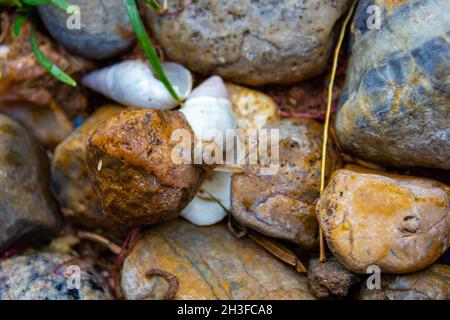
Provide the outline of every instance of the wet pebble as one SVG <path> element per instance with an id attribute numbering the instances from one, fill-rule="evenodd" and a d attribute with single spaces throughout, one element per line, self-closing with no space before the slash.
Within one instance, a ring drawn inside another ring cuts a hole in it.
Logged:
<path id="1" fill-rule="evenodd" d="M 38 6 L 39 10 L 39 14 L 51 35 L 61 44 L 71 52 L 89 59 L 104 59 L 113 57 L 129 48 L 133 44 L 134 38 L 134 33 L 122 0 L 71 0 L 69 4 L 79 6 L 79 16 L 80 28 L 71 25 L 76 21 L 77 14 L 70 15 L 56 6 L 51 4 Z"/>
<path id="2" fill-rule="evenodd" d="M 392 174 L 353 167 L 335 171 L 317 205 L 318 218 L 329 247 L 334 254 L 347 268 L 356 273 L 366 273 L 371 265 L 377 265 L 382 272 L 399 274 L 419 271 L 430 265 L 446 251 L 449 245 L 450 220 L 449 187 L 433 180 Z"/>
<path id="3" fill-rule="evenodd" d="M 92 185 L 100 199 L 105 214 L 114 221 L 127 226 L 140 226 L 175 219 L 181 211 L 194 197 L 202 181 L 203 172 L 201 167 L 190 164 L 177 164 L 172 158 L 172 150 L 179 141 L 171 138 L 173 131 L 177 129 L 183 129 L 189 134 L 193 146 L 193 132 L 182 113 L 178 111 L 167 111 L 163 112 L 151 109 L 128 109 L 108 119 L 99 126 L 92 135 L 88 142 L 86 159 L 88 174 Z"/>
<path id="4" fill-rule="evenodd" d="M 98 110 L 92 115 L 66 139 L 56 148 L 52 162 L 51 171 L 51 188 L 58 200 L 62 211 L 65 217 L 71 220 L 92 228 L 101 228 L 114 229 L 118 226 L 104 215 L 100 202 L 90 183 L 88 176 L 85 162 L 86 154 L 86 145 L 88 140 L 99 124 L 108 118 L 120 113 L 123 108 L 116 106 L 104 106 Z"/>
<path id="5" fill-rule="evenodd" d="M 265 127 L 269 129 L 278 129 L 280 138 L 279 151 L 280 160 L 278 167 L 272 171 L 262 171 L 267 168 L 265 164 L 246 165 L 244 173 L 234 174 L 232 180 L 232 214 L 237 221 L 242 224 L 266 235 L 294 242 L 307 249 L 314 249 L 318 243 L 318 225 L 315 213 L 315 203 L 319 196 L 322 139 L 323 127 L 317 122 L 307 119 L 284 119 Z M 327 172 L 332 172 L 339 164 L 338 157 L 331 145 L 328 154 L 329 158 Z"/>
<path id="6" fill-rule="evenodd" d="M 0 251 L 12 245 L 23 242 L 36 244 L 41 241 L 47 240 L 56 233 L 60 225 L 60 217 L 58 208 L 49 188 L 49 176 L 48 159 L 37 141 L 18 123 L 6 116 L 0 114 L 0 237 Z"/>

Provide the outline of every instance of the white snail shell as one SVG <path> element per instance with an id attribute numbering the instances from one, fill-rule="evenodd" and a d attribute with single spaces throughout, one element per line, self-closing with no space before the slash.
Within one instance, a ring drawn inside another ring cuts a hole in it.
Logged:
<path id="1" fill-rule="evenodd" d="M 171 109 L 177 106 L 178 102 L 174 100 L 161 81 L 156 79 L 148 63 L 141 60 L 127 60 L 87 74 L 82 80 L 83 84 L 91 89 L 100 93 L 121 104 L 129 107 L 148 108 L 163 110 Z M 189 70 L 176 63 L 169 62 L 161 64 L 171 84 L 181 100 L 187 99 L 192 89 L 192 76 Z"/>
<path id="2" fill-rule="evenodd" d="M 180 215 L 192 223 L 199 226 L 205 226 L 212 225 L 221 221 L 228 214 L 215 200 L 206 199 L 211 197 L 206 193 L 201 190 L 205 190 L 217 199 L 228 210 L 230 209 L 231 173 L 225 172 L 212 172 L 210 177 L 205 180 L 201 186 L 200 190 L 188 206 L 183 209 Z"/>
<path id="3" fill-rule="evenodd" d="M 208 141 L 222 141 L 222 147 L 224 151 L 233 146 L 231 141 L 227 141 L 226 129 L 236 129 L 237 123 L 232 110 L 232 105 L 228 98 L 228 92 L 222 79 L 216 75 L 208 79 L 197 87 L 188 98 L 184 105 L 180 110 L 185 116 L 188 122 L 192 128 L 195 135 L 199 140 Z M 231 140 L 233 138 L 227 137 Z"/>

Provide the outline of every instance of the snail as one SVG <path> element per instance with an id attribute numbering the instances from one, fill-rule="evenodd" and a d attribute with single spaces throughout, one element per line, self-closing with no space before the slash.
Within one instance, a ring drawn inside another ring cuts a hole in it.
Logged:
<path id="1" fill-rule="evenodd" d="M 227 136 L 227 130 L 231 130 L 236 129 L 237 125 L 236 119 L 233 113 L 232 108 L 227 89 L 221 78 L 217 76 L 212 76 L 199 85 L 191 94 L 180 111 L 184 114 L 194 133 L 197 139 L 204 144 L 217 143 L 217 145 L 222 152 L 230 149 L 233 145 L 232 136 Z M 228 210 L 230 207 L 230 198 L 231 174 L 227 172 L 211 172 L 209 177 L 206 178 L 196 195 L 190 204 L 182 211 L 181 215 L 190 222 L 199 226 L 211 225 L 220 221 L 225 217 L 227 213 L 221 206 L 222 205 Z M 206 163 L 212 159 L 204 159 Z M 221 205 L 216 202 L 220 201 Z"/>
<path id="2" fill-rule="evenodd" d="M 215 224 L 221 221 L 228 213 L 223 209 L 230 210 L 230 198 L 231 176 L 232 174 L 228 172 L 208 172 L 209 176 L 206 177 L 195 197 L 181 213 L 181 216 L 192 223 L 198 226 L 206 226 Z"/>
<path id="3" fill-rule="evenodd" d="M 228 130 L 232 130 L 236 129 L 237 125 L 236 119 L 233 112 L 227 89 L 222 79 L 217 76 L 212 76 L 206 80 L 196 88 L 192 92 L 182 108 L 180 110 L 184 115 L 191 126 L 197 138 L 204 143 L 217 143 L 223 151 L 229 150 L 233 145 L 232 136 L 226 134 Z"/>
<path id="4" fill-rule="evenodd" d="M 82 81 L 85 86 L 104 95 L 117 102 L 125 106 L 141 108 L 150 108 L 162 110 L 167 110 L 175 108 L 178 104 L 172 97 L 161 81 L 156 78 L 153 73 L 149 63 L 139 60 L 127 60 L 90 73 L 85 76 Z M 161 64 L 174 89 L 181 100 L 185 100 L 191 92 L 193 79 L 190 71 L 179 64 L 171 62 Z"/>

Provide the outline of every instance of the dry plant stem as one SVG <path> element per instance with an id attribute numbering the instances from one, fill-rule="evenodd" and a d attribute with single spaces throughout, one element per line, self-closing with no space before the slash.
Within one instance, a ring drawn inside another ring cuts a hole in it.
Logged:
<path id="1" fill-rule="evenodd" d="M 296 268 L 299 273 L 307 273 L 307 269 L 297 257 L 294 253 L 284 246 L 269 239 L 255 232 L 249 230 L 248 234 L 249 238 L 272 254 L 279 259 L 292 266 Z"/>
<path id="2" fill-rule="evenodd" d="M 322 152 L 321 173 L 320 190 L 320 194 L 322 194 L 324 190 L 325 186 L 326 162 L 326 156 L 328 139 L 328 135 L 331 113 L 332 105 L 333 89 L 336 73 L 339 55 L 341 49 L 347 26 L 350 20 L 356 5 L 358 1 L 355 0 L 352 5 L 342 25 L 338 41 L 335 49 L 331 74 L 329 87 L 328 90 L 327 105 L 325 121 L 324 128 Z M 319 226 L 320 252 L 320 257 L 319 262 L 326 262 L 325 249 L 325 245 L 323 233 L 321 228 Z"/>
<path id="3" fill-rule="evenodd" d="M 0 43 L 1 45 L 6 38 L 9 28 L 9 17 L 7 13 L 6 12 L 2 12 L 0 16 Z"/>
<path id="4" fill-rule="evenodd" d="M 107 239 L 95 233 L 84 231 L 78 231 L 77 236 L 81 239 L 92 241 L 97 243 L 103 246 L 108 248 L 110 251 L 116 255 L 120 255 L 121 249 L 118 245 Z"/>
<path id="5" fill-rule="evenodd" d="M 155 268 L 153 268 L 146 272 L 146 276 L 149 277 L 154 276 L 158 276 L 162 277 L 168 282 L 169 286 L 168 290 L 167 291 L 163 297 L 163 300 L 172 300 L 175 296 L 178 291 L 179 286 L 179 282 L 178 278 L 174 275 L 168 272 Z"/>

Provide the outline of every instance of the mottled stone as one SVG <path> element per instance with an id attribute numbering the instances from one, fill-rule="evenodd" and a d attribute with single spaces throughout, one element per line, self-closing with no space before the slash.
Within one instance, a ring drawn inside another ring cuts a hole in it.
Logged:
<path id="1" fill-rule="evenodd" d="M 51 4 L 47 5 L 38 5 L 39 13 L 50 34 L 60 43 L 71 52 L 89 59 L 101 59 L 110 58 L 124 51 L 130 47 L 134 40 L 134 33 L 122 0 L 70 0 L 71 5 L 79 6 L 80 14 L 81 29 L 67 27 L 73 22 L 68 20 L 71 15 Z"/>
<path id="2" fill-rule="evenodd" d="M 399 274 L 419 271 L 431 264 L 449 248 L 450 216 L 449 187 L 433 180 L 392 174 L 353 167 L 335 171 L 317 205 L 318 218 L 329 247 L 336 257 L 350 270 L 357 273 L 366 273 L 369 265 L 377 265 L 382 272 Z"/>
<path id="3" fill-rule="evenodd" d="M 347 296 L 350 288 L 359 282 L 360 276 L 349 271 L 336 259 L 333 257 L 329 257 L 326 262 L 319 262 L 319 258 L 312 258 L 309 263 L 308 272 L 308 280 L 310 288 L 314 295 L 318 298 L 324 299 L 325 298 L 342 298 Z"/>
<path id="4" fill-rule="evenodd" d="M 149 27 L 169 58 L 185 65 L 193 71 L 204 74 L 216 74 L 230 81 L 251 85 L 260 85 L 270 83 L 290 83 L 311 78 L 322 73 L 327 67 L 333 43 L 334 27 L 337 21 L 346 11 L 351 1 L 347 0 L 330 1 L 320 0 L 309 1 L 295 0 L 280 1 L 276 0 L 264 1 L 253 1 L 243 0 L 225 1 L 201 0 L 177 15 L 160 15 L 147 4 L 145 11 Z M 169 3 L 171 7 L 181 6 L 185 1 L 180 0 Z"/>
<path id="5" fill-rule="evenodd" d="M 0 251 L 18 242 L 34 242 L 48 239 L 56 233 L 60 224 L 59 212 L 55 201 L 49 189 L 49 178 L 48 161 L 41 147 L 27 132 L 20 124 L 5 116 L 0 114 Z"/>
<path id="6" fill-rule="evenodd" d="M 232 182 L 232 214 L 238 222 L 257 231 L 269 236 L 291 241 L 298 244 L 304 248 L 313 249 L 318 245 L 318 225 L 315 212 L 315 202 L 319 196 L 322 141 L 323 127 L 318 122 L 307 119 L 283 119 L 265 128 L 272 129 L 279 129 L 280 142 L 279 147 L 279 154 L 280 158 L 278 169 L 271 174 L 266 174 L 261 170 L 266 168 L 265 164 L 246 165 L 243 173 L 233 175 Z M 327 172 L 332 172 L 339 164 L 338 158 L 331 144 L 328 151 Z"/>
<path id="7" fill-rule="evenodd" d="M 0 300 L 107 300 L 112 298 L 108 288 L 102 278 L 94 271 L 90 265 L 67 255 L 42 252 L 44 253 L 35 253 L 13 257 L 0 262 Z M 80 271 L 80 288 L 69 288 L 76 283 L 70 276 L 77 266 Z"/>
<path id="8" fill-rule="evenodd" d="M 276 121 L 278 118 L 277 110 L 278 111 L 277 105 L 271 97 L 259 91 L 230 83 L 226 83 L 226 87 L 229 93 L 229 99 L 232 104 L 233 112 L 237 121 L 239 128 L 251 128 L 249 129 L 261 128 Z"/>
<path id="9" fill-rule="evenodd" d="M 250 240 L 246 239 L 239 240 L 233 237 L 224 224 L 200 228 L 179 219 L 153 228 L 134 248 L 125 261 L 122 273 L 122 287 L 127 299 L 161 299 L 168 287 L 167 283 L 161 276 L 145 277 L 146 272 L 153 267 L 171 273 L 179 279 L 179 287 L 174 299 L 198 299 L 202 300 L 213 299 L 229 300 L 234 299 L 314 299 L 308 288 L 306 277 L 279 261 Z"/>
<path id="10" fill-rule="evenodd" d="M 450 115 L 449 111 L 450 91 L 450 43 L 448 39 L 450 32 L 450 3 L 445 0 L 377 1 L 361 0 L 353 22 L 352 55 L 347 73 L 346 87 L 341 96 L 340 106 L 336 120 L 336 132 L 339 140 L 344 148 L 355 155 L 369 160 L 400 166 L 423 166 L 450 169 Z M 367 29 L 367 7 L 375 2 L 381 9 L 382 14 L 380 29 Z"/>
<path id="11" fill-rule="evenodd" d="M 420 272 L 406 275 L 381 275 L 381 289 L 375 289 L 369 290 L 365 282 L 362 286 L 358 296 L 359 300 L 450 300 L 450 267 L 445 265 L 435 264 L 430 267 Z"/>
<path id="12" fill-rule="evenodd" d="M 65 217 L 92 228 L 100 228 L 115 229 L 117 225 L 103 214 L 101 204 L 89 181 L 85 162 L 86 154 L 86 145 L 91 135 L 96 129 L 100 123 L 112 116 L 120 113 L 123 109 L 117 106 L 104 106 L 98 110 L 93 114 L 78 128 L 56 148 L 52 162 L 51 173 L 51 188 L 58 200 L 62 211 Z"/>
<path id="13" fill-rule="evenodd" d="M 92 135 L 88 142 L 86 160 L 89 177 L 93 187 L 100 199 L 106 216 L 124 225 L 131 226 L 137 226 L 151 224 L 176 218 L 184 207 L 193 199 L 202 181 L 203 172 L 201 167 L 190 164 L 178 164 L 172 160 L 172 150 L 179 141 L 171 138 L 173 131 L 177 129 L 184 129 L 190 136 L 193 148 L 194 135 L 183 114 L 178 111 L 167 111 L 163 112 L 151 109 L 127 109 L 117 116 L 111 117 L 101 124 Z"/>
<path id="14" fill-rule="evenodd" d="M 9 116 L 22 124 L 40 143 L 49 148 L 52 149 L 69 135 L 73 131 L 73 127 L 72 123 L 61 109 L 57 108 L 53 109 L 48 106 L 40 106 L 25 102 L 0 102 L 0 112 Z"/>

